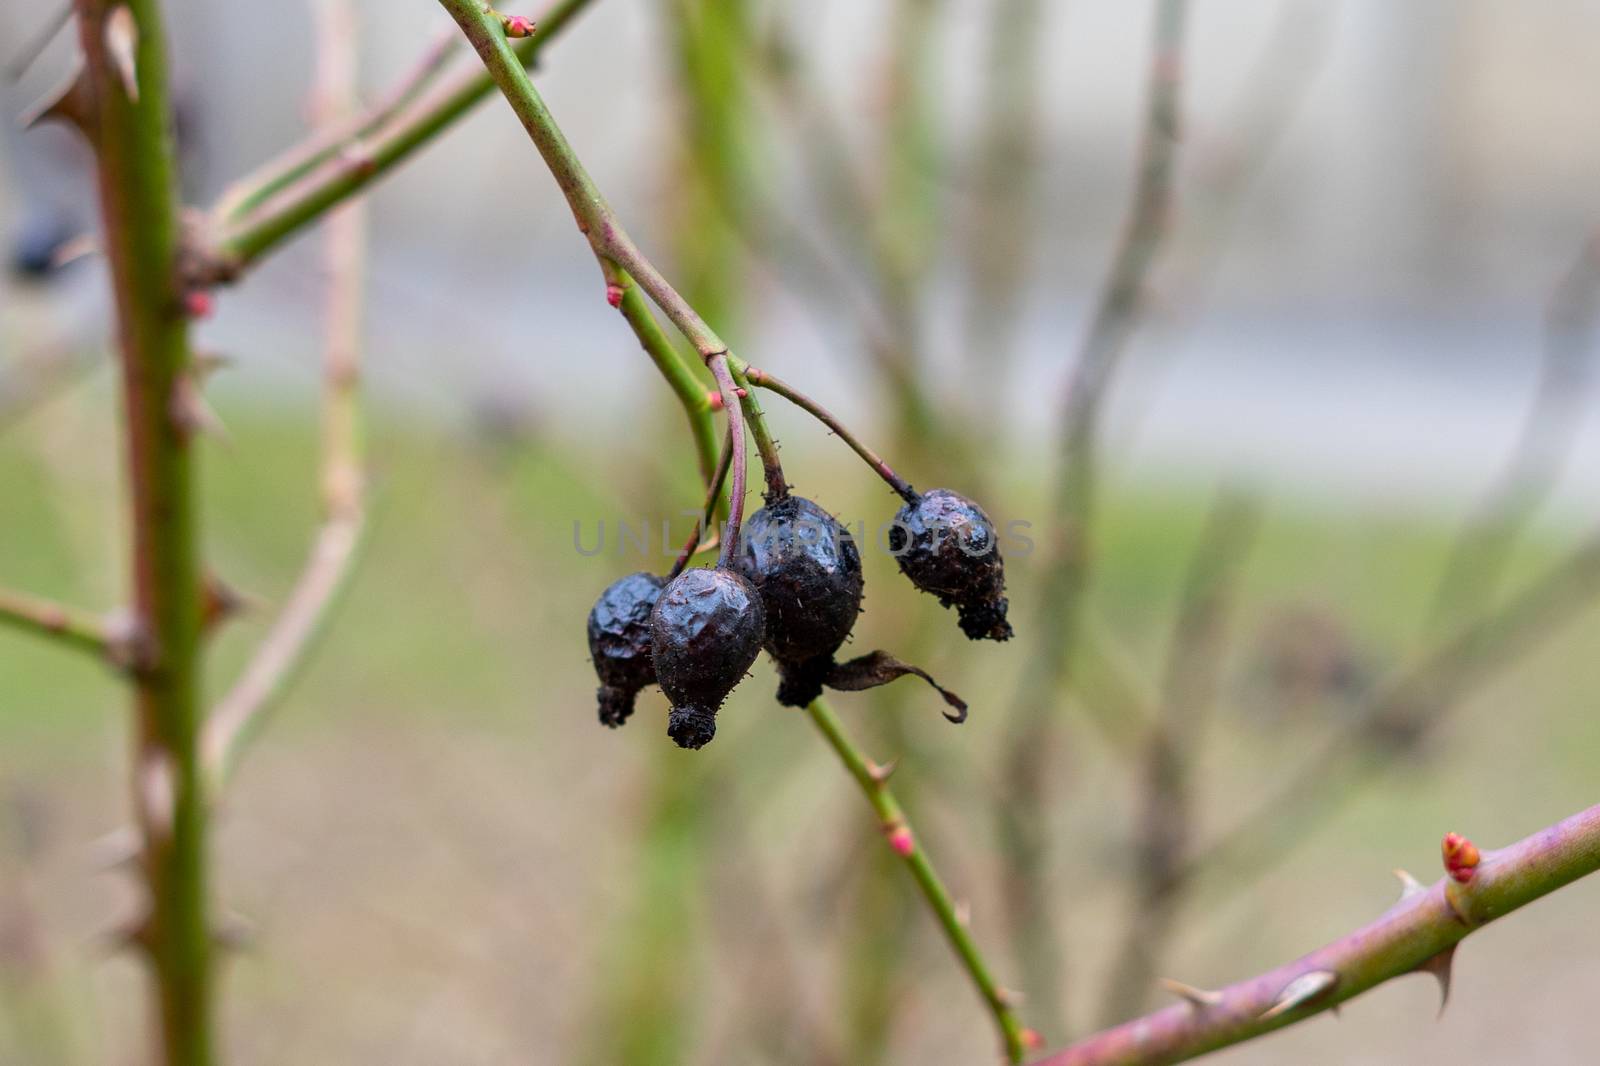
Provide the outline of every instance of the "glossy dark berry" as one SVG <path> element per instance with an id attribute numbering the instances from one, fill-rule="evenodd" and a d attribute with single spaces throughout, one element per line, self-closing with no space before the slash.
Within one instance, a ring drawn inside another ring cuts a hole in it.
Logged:
<path id="1" fill-rule="evenodd" d="M 862 566 L 858 546 L 841 525 L 816 502 L 791 494 L 752 515 L 745 524 L 737 568 L 758 590 L 766 613 L 767 631 L 765 647 L 778 666 L 781 681 L 776 699 L 785 706 L 803 707 L 816 699 L 835 664 L 834 655 L 850 634 L 859 613 L 863 592 Z"/>
<path id="2" fill-rule="evenodd" d="M 957 608 L 961 630 L 971 639 L 1008 640 L 1014 633 L 1007 620 L 1004 568 L 993 523 L 977 503 L 949 490 L 935 489 L 902 508 L 890 530 L 889 543 L 901 569 L 919 589 L 937 596 L 944 606 Z"/>
<path id="3" fill-rule="evenodd" d="M 729 693 L 742 679 L 759 654 L 765 635 L 765 612 L 755 587 L 739 573 L 720 568 L 687 570 L 666 587 L 655 606 L 650 623 L 654 665 L 659 685 L 672 703 L 668 733 L 682 748 L 701 748 L 715 735 L 715 716 Z"/>
<path id="4" fill-rule="evenodd" d="M 587 629 L 589 646 L 595 670 L 601 684 L 598 691 L 599 717 L 602 724 L 612 728 L 620 727 L 633 712 L 637 692 L 656 681 L 651 642 L 650 617 L 663 588 L 663 578 L 641 571 L 618 580 L 604 591 L 589 614 Z"/>

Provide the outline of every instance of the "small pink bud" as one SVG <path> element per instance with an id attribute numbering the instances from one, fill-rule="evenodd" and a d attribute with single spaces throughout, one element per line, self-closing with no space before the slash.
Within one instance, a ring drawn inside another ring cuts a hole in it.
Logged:
<path id="1" fill-rule="evenodd" d="M 614 308 L 619 308 L 624 297 L 624 291 L 621 286 L 614 284 L 608 284 L 606 290 L 606 299 L 609 305 Z"/>
<path id="2" fill-rule="evenodd" d="M 888 836 L 889 842 L 894 851 L 903 858 L 911 857 L 915 847 L 913 835 L 908 827 L 898 826 L 891 831 Z"/>
<path id="3" fill-rule="evenodd" d="M 1446 872 L 1455 881 L 1463 884 L 1471 880 L 1481 859 L 1479 849 L 1469 840 L 1456 833 L 1447 833 L 1442 842 L 1442 853 Z"/>
<path id="4" fill-rule="evenodd" d="M 724 406 L 723 399 L 720 391 L 713 390 L 709 390 L 707 395 L 709 406 L 712 411 L 721 411 Z"/>
<path id="5" fill-rule="evenodd" d="M 1042 1050 L 1045 1045 L 1043 1035 L 1033 1028 L 1024 1028 L 1020 1035 L 1024 1047 L 1033 1051 Z"/>
<path id="6" fill-rule="evenodd" d="M 185 315 L 192 320 L 199 320 L 209 318 L 215 310 L 215 299 L 209 291 L 201 289 L 194 289 L 186 292 L 183 297 L 183 306 Z"/>
<path id="7" fill-rule="evenodd" d="M 536 24 L 533 20 L 523 16 L 502 16 L 502 22 L 506 36 L 512 38 L 525 38 L 530 36 L 535 32 Z"/>

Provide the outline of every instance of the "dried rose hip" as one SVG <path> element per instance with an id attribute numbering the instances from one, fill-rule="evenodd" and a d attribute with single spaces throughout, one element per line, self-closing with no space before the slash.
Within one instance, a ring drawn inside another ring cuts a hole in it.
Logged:
<path id="1" fill-rule="evenodd" d="M 589 645 L 595 670 L 601 684 L 598 691 L 599 721 L 612 729 L 621 726 L 633 712 L 637 692 L 656 681 L 651 644 L 650 617 L 663 588 L 663 579 L 647 572 L 639 572 L 618 580 L 604 591 L 589 614 L 587 628 Z"/>
<path id="2" fill-rule="evenodd" d="M 732 570 L 719 568 L 687 570 L 665 588 L 656 604 L 650 620 L 653 659 L 658 683 L 671 702 L 668 733 L 682 748 L 698 749 L 711 741 L 715 733 L 715 717 L 725 699 L 744 676 L 760 652 L 766 629 L 765 612 L 759 595 L 748 580 Z"/>
<path id="3" fill-rule="evenodd" d="M 767 624 L 765 648 L 777 664 L 781 680 L 776 699 L 785 706 L 804 707 L 818 697 L 835 664 L 834 655 L 850 634 L 859 613 L 863 594 L 862 566 L 857 545 L 844 528 L 825 510 L 810 499 L 789 495 L 756 513 L 746 523 L 736 567 L 756 588 L 765 609 Z"/>
<path id="4" fill-rule="evenodd" d="M 889 543 L 903 573 L 921 590 L 937 596 L 944 607 L 956 606 L 962 631 L 971 639 L 1008 640 L 1014 633 L 1008 621 L 1003 564 L 993 523 L 976 503 L 950 490 L 934 489 L 901 509 L 890 529 Z"/>

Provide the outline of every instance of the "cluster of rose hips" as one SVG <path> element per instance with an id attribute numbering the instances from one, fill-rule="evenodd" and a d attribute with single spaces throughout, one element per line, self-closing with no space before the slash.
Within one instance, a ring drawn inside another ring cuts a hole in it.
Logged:
<path id="1" fill-rule="evenodd" d="M 717 712 L 764 648 L 774 661 L 781 679 L 776 698 L 784 706 L 803 707 L 820 696 L 824 686 L 853 692 L 910 674 L 932 683 L 954 710 L 945 716 L 956 723 L 965 719 L 966 705 L 922 671 L 879 651 L 842 664 L 835 659 L 860 614 L 864 584 L 859 547 L 847 529 L 815 501 L 792 494 L 780 482 L 767 494 L 765 507 L 751 516 L 712 568 L 680 569 L 665 577 L 642 571 L 617 580 L 602 593 L 588 618 L 588 640 L 598 680 L 599 721 L 618 728 L 631 716 L 638 691 L 657 683 L 671 703 L 668 733 L 679 746 L 698 750 L 714 738 Z M 921 493 L 893 479 L 906 502 L 889 528 L 889 548 L 911 583 L 958 611 L 961 629 L 971 639 L 1009 639 L 1002 559 L 993 522 L 975 502 L 946 489 Z"/>

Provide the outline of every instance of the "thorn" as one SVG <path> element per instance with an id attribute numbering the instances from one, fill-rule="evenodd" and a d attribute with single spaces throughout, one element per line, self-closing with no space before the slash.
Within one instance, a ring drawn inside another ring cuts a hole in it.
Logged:
<path id="1" fill-rule="evenodd" d="M 241 915 L 233 912 L 229 912 L 222 915 L 213 934 L 213 941 L 223 950 L 233 953 L 243 953 L 253 948 L 257 940 L 255 924 Z"/>
<path id="2" fill-rule="evenodd" d="M 887 783 L 898 768 L 899 758 L 897 757 L 884 764 L 869 761 L 867 769 L 869 775 L 874 782 L 881 785 Z"/>
<path id="3" fill-rule="evenodd" d="M 97 943 L 99 952 L 106 956 L 116 955 L 125 951 L 136 950 L 152 950 L 153 942 L 149 913 L 145 913 L 117 924 L 109 930 L 95 938 Z"/>
<path id="4" fill-rule="evenodd" d="M 202 627 L 204 632 L 211 633 L 225 622 L 246 610 L 250 605 L 249 600 L 208 570 L 204 576 L 202 588 Z"/>
<path id="5" fill-rule="evenodd" d="M 1215 1007 L 1223 1002 L 1223 995 L 1219 992 L 1203 989 L 1169 978 L 1159 978 L 1158 983 L 1168 992 L 1186 1001 L 1197 1009 Z"/>
<path id="6" fill-rule="evenodd" d="M 1453 963 L 1457 946 L 1453 945 L 1417 966 L 1414 972 L 1431 974 L 1438 982 L 1440 993 L 1440 1003 L 1437 1018 L 1442 1018 L 1449 1001 L 1453 972 Z"/>
<path id="7" fill-rule="evenodd" d="M 957 900 L 954 909 L 955 918 L 960 925 L 965 928 L 970 928 L 972 919 L 972 908 L 969 900 Z"/>
<path id="8" fill-rule="evenodd" d="M 369 176 L 376 172 L 377 162 L 370 147 L 365 143 L 342 146 L 338 154 L 339 161 L 346 167 L 357 174 Z"/>
<path id="9" fill-rule="evenodd" d="M 1330 993 L 1338 985 L 1339 978 L 1336 973 L 1324 969 L 1306 973 L 1290 981 L 1280 993 L 1275 1002 L 1259 1016 L 1260 1021 L 1272 1019 L 1308 1005 Z"/>
<path id="10" fill-rule="evenodd" d="M 224 425 L 204 397 L 192 373 L 186 373 L 179 377 L 174 386 L 169 412 L 175 426 L 184 434 L 189 437 L 204 433 L 223 441 L 230 439 Z"/>
<path id="11" fill-rule="evenodd" d="M 1007 1007 L 1016 1008 L 1022 1006 L 1026 1001 L 1025 993 L 1003 986 L 996 986 L 996 997 Z"/>
<path id="12" fill-rule="evenodd" d="M 130 826 L 122 826 L 90 842 L 85 849 L 87 863 L 90 869 L 96 872 L 109 872 L 134 865 L 142 853 L 142 843 L 136 831 Z"/>
<path id="13" fill-rule="evenodd" d="M 230 356 L 214 351 L 195 351 L 191 360 L 191 371 L 202 384 L 206 382 L 212 374 L 231 367 L 234 361 Z"/>
<path id="14" fill-rule="evenodd" d="M 1397 868 L 1393 872 L 1394 876 L 1401 882 L 1401 901 L 1408 899 L 1418 894 L 1426 891 L 1426 887 L 1406 870 Z"/>
<path id="15" fill-rule="evenodd" d="M 1481 860 L 1479 849 L 1467 838 L 1452 832 L 1445 835 L 1442 842 L 1441 849 L 1446 873 L 1456 882 L 1464 884 L 1472 879 Z"/>
<path id="16" fill-rule="evenodd" d="M 91 234 L 83 234 L 65 241 L 57 247 L 51 257 L 51 266 L 55 269 L 61 269 L 81 259 L 100 254 L 101 248 L 98 239 Z"/>
<path id="17" fill-rule="evenodd" d="M 32 129 L 49 121 L 59 121 L 72 126 L 88 137 L 93 125 L 92 93 L 86 78 L 86 68 L 81 56 L 75 59 L 72 67 L 61 82 L 21 115 L 20 122 L 23 129 Z"/>
<path id="18" fill-rule="evenodd" d="M 129 99 L 138 103 L 139 97 L 136 54 L 138 46 L 139 28 L 131 9 L 125 4 L 121 4 L 109 15 L 104 28 L 104 39 L 114 67 Z"/>

